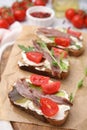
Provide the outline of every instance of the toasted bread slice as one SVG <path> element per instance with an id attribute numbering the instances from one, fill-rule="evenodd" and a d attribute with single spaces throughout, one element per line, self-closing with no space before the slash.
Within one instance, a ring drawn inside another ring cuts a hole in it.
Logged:
<path id="1" fill-rule="evenodd" d="M 61 30 L 49 28 L 39 28 L 36 33 L 37 37 L 43 40 L 47 45 L 49 49 L 54 46 L 55 47 L 61 48 L 68 51 L 69 55 L 71 56 L 75 56 L 76 57 L 82 55 L 84 51 L 84 48 L 82 36 L 81 32 L 79 37 L 78 38 L 76 34 L 76 36 L 71 34 L 68 34 L 66 29 L 61 29 Z M 69 46 L 65 47 L 59 45 L 55 43 L 55 40 L 54 40 L 56 37 L 67 38 L 71 41 Z M 77 33 L 79 32 L 75 32 L 73 33 Z"/>
<path id="2" fill-rule="evenodd" d="M 50 69 L 45 68 L 45 71 L 43 66 L 41 67 L 35 67 L 35 66 L 24 63 L 24 61 L 20 61 L 19 60 L 18 65 L 20 69 L 28 72 L 35 73 L 41 75 L 48 76 L 52 78 L 59 79 L 63 79 L 67 78 L 67 77 L 69 74 L 69 70 L 65 72 L 57 72 L 56 75 L 53 75 L 52 70 Z"/>
<path id="3" fill-rule="evenodd" d="M 62 57 L 64 56 L 60 54 L 60 56 L 56 56 L 52 54 L 52 51 L 45 47 L 45 49 L 41 48 L 39 44 L 38 45 L 37 41 L 34 41 L 35 47 L 34 45 L 34 50 L 31 51 L 35 52 L 39 52 L 43 54 L 42 61 L 40 63 L 36 63 L 28 58 L 27 58 L 26 54 L 27 53 L 22 51 L 21 56 L 22 58 L 18 61 L 18 65 L 20 68 L 20 69 L 34 73 L 42 75 L 47 76 L 58 79 L 64 79 L 68 76 L 69 70 L 69 68 L 70 64 L 67 55 L 66 57 Z M 43 44 L 45 44 L 40 41 L 41 46 Z M 37 49 L 38 48 L 40 49 Z"/>
<path id="4" fill-rule="evenodd" d="M 69 101 L 67 93 L 63 90 L 60 91 L 56 93 L 58 95 L 52 94 L 52 96 L 47 94 L 48 95 L 43 95 L 43 93 L 41 93 L 40 92 L 40 91 L 36 90 L 35 90 L 35 94 L 34 92 L 33 94 L 34 88 L 33 87 L 33 89 L 28 86 L 31 89 L 29 90 L 31 94 L 30 95 L 26 96 L 28 91 L 26 91 L 27 85 L 29 85 L 29 83 L 28 79 L 22 79 L 16 82 L 15 83 L 13 88 L 11 92 L 9 92 L 8 96 L 12 104 L 22 110 L 25 111 L 25 112 L 30 114 L 40 120 L 44 122 L 51 123 L 49 124 L 60 126 L 65 123 L 66 120 L 70 111 L 70 105 L 72 105 Z M 41 109 L 37 102 L 38 101 L 37 98 L 38 97 L 38 99 L 41 98 L 41 96 L 48 96 L 48 98 L 50 98 L 56 102 L 56 101 L 60 103 L 58 103 L 59 109 L 59 111 L 53 116 L 49 117 L 45 115 L 44 114 Z M 19 87 L 20 90 L 19 91 L 17 87 Z M 58 97 L 58 100 L 54 99 Z M 31 96 L 33 92 L 32 99 Z M 40 95 L 40 97 L 37 95 L 41 94 Z M 36 87 L 35 87 L 35 89 L 38 88 Z M 61 92 L 62 94 L 62 95 L 60 94 Z M 21 84 L 20 82 L 21 80 Z"/>

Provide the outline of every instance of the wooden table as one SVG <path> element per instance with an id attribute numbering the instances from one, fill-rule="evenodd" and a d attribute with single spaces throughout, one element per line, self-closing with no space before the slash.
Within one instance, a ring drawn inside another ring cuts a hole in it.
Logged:
<path id="1" fill-rule="evenodd" d="M 63 129 L 56 127 L 50 127 L 46 126 L 48 127 L 44 126 L 41 126 L 32 124 L 28 124 L 15 122 L 11 122 L 14 129 L 15 130 L 72 130 L 70 129 L 65 129 L 61 128 Z M 11 45 L 10 47 L 6 48 L 6 49 L 2 55 L 1 61 L 0 64 L 0 76 L 2 74 L 4 70 L 9 57 L 12 47 Z M 1 80 L 1 76 L 0 78 Z"/>

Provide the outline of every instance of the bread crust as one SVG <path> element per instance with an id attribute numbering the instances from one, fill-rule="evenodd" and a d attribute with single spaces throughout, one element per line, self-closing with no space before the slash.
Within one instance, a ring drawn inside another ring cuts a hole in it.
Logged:
<path id="1" fill-rule="evenodd" d="M 34 68 L 36 67 L 32 66 L 29 66 L 31 65 L 25 66 L 27 65 L 23 64 L 20 66 L 19 65 L 20 69 L 34 73 L 41 75 L 48 76 L 52 78 L 59 79 L 64 79 L 68 76 L 69 72 L 69 70 L 66 72 L 57 73 L 57 75 L 55 77 L 52 73 L 51 70 L 46 69 L 46 71 L 38 70 Z"/>
<path id="2" fill-rule="evenodd" d="M 84 52 L 84 44 L 83 47 L 82 47 L 79 49 L 66 48 L 63 48 L 63 50 L 66 50 L 70 56 L 74 56 L 77 57 L 83 54 Z M 47 43 L 48 48 L 51 49 L 53 47 L 60 48 L 58 47 L 53 43 Z"/>
<path id="3" fill-rule="evenodd" d="M 69 48 L 68 51 L 69 55 L 72 56 L 78 57 L 79 56 L 83 54 L 84 50 L 84 45 L 83 47 L 77 50 Z"/>
<path id="4" fill-rule="evenodd" d="M 19 109 L 22 109 L 20 110 L 24 111 L 29 114 L 33 116 L 37 119 L 42 121 L 46 123 L 48 123 L 55 126 L 60 126 L 64 124 L 69 114 L 69 112 L 70 110 L 65 111 L 64 115 L 65 113 L 65 115 L 63 119 L 61 120 L 57 120 L 45 117 L 44 115 L 39 115 L 36 111 L 32 111 L 32 110 L 28 108 L 27 110 L 26 108 L 19 106 L 21 105 L 14 104 L 14 102 L 12 101 L 10 96 L 9 96 L 11 103 Z"/>

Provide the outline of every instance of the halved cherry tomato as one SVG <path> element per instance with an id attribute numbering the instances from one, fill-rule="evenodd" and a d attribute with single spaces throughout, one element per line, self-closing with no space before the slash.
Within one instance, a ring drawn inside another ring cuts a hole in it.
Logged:
<path id="1" fill-rule="evenodd" d="M 67 51 L 65 51 L 65 50 L 53 47 L 52 48 L 54 55 L 60 57 L 62 54 L 65 59 L 68 55 Z"/>
<path id="2" fill-rule="evenodd" d="M 43 54 L 39 52 L 35 52 L 31 51 L 32 52 L 27 52 L 26 55 L 28 59 L 36 63 L 40 63 L 43 57 Z"/>
<path id="3" fill-rule="evenodd" d="M 67 33 L 72 35 L 73 36 L 77 37 L 78 39 L 81 35 L 81 32 L 77 32 L 70 29 L 67 29 Z"/>
<path id="4" fill-rule="evenodd" d="M 59 110 L 58 104 L 51 100 L 52 99 L 45 98 L 41 98 L 40 101 L 41 107 L 41 111 L 42 109 L 43 114 L 49 117 L 51 117 L 55 115 Z"/>
<path id="5" fill-rule="evenodd" d="M 39 86 L 41 86 L 43 84 L 49 83 L 48 82 L 50 78 L 48 77 L 43 76 L 35 74 L 32 74 L 30 77 L 30 82 L 31 80 L 32 84 Z"/>
<path id="6" fill-rule="evenodd" d="M 45 94 L 52 94 L 58 92 L 58 91 L 60 87 L 60 83 L 61 85 L 60 81 L 55 81 L 57 82 L 49 82 L 41 85 L 42 89 Z"/>
<path id="7" fill-rule="evenodd" d="M 60 46 L 67 47 L 70 45 L 70 39 L 68 38 L 60 37 L 56 37 L 55 39 L 55 43 Z"/>

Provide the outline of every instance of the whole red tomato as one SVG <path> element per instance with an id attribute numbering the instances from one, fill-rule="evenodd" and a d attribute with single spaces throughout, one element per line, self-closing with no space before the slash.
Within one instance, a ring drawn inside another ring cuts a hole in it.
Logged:
<path id="1" fill-rule="evenodd" d="M 35 0 L 34 3 L 34 5 L 40 6 L 39 5 L 43 6 L 47 5 L 46 4 L 44 0 Z"/>
<path id="2" fill-rule="evenodd" d="M 67 9 L 65 13 L 66 18 L 71 21 L 73 17 L 74 17 L 76 13 L 75 9 L 69 8 L 71 9 Z"/>
<path id="3" fill-rule="evenodd" d="M 20 8 L 20 2 L 17 1 L 12 4 L 12 9 L 13 11 L 18 8 Z"/>
<path id="4" fill-rule="evenodd" d="M 84 18 L 77 14 L 77 15 L 74 16 L 72 20 L 72 24 L 77 28 L 83 28 L 84 24 Z"/>
<path id="5" fill-rule="evenodd" d="M 12 13 L 11 12 L 7 12 L 3 14 L 2 17 L 2 18 L 6 19 L 10 26 L 15 20 L 15 19 Z"/>
<path id="6" fill-rule="evenodd" d="M 1 7 L 0 10 L 0 16 L 4 15 L 4 13 L 11 12 L 11 9 L 7 7 Z"/>
<path id="7" fill-rule="evenodd" d="M 15 18 L 15 20 L 20 21 L 20 22 L 25 20 L 26 14 L 25 10 L 23 9 L 15 9 L 13 13 Z"/>
<path id="8" fill-rule="evenodd" d="M 31 2 L 34 0 L 23 0 L 21 1 Z"/>
<path id="9" fill-rule="evenodd" d="M 79 9 L 77 12 L 77 14 L 83 17 L 84 17 L 86 13 L 85 12 L 84 10 Z"/>
<path id="10" fill-rule="evenodd" d="M 25 9 L 25 11 L 31 6 L 34 4 L 28 1 L 30 0 L 24 0 L 20 2 L 20 7 L 24 9 Z"/>
<path id="11" fill-rule="evenodd" d="M 8 29 L 9 28 L 9 24 L 8 23 L 5 19 L 1 18 L 0 21 L 0 28 L 4 28 Z"/>

